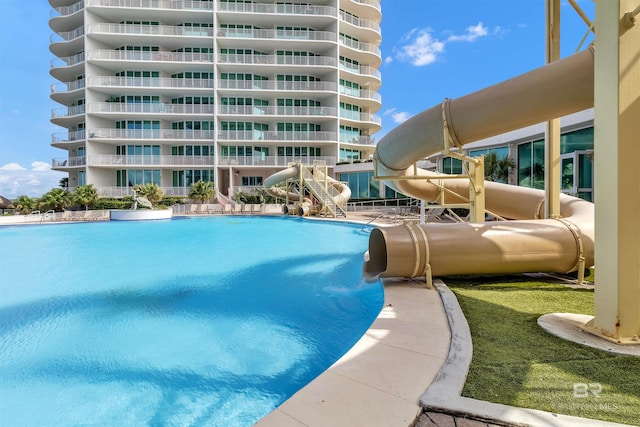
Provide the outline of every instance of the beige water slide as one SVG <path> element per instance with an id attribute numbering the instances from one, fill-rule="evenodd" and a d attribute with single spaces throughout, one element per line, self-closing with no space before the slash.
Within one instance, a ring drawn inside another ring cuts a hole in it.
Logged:
<path id="1" fill-rule="evenodd" d="M 481 223 L 445 223 L 411 224 L 373 229 L 370 236 L 368 255 L 363 268 L 366 280 L 374 281 L 381 277 L 427 277 L 458 274 L 498 274 L 536 272 L 551 272 L 564 273 L 577 270 L 580 265 L 592 266 L 594 257 L 594 204 L 565 194 L 560 196 L 560 219 L 542 219 L 545 191 L 511 185 L 487 182 L 484 189 L 486 210 L 512 220 Z M 391 131 L 378 143 L 375 155 L 377 175 L 398 191 L 416 198 L 429 201 L 438 201 L 443 187 L 458 194 L 469 194 L 469 181 L 464 179 L 437 179 L 441 175 L 414 167 L 415 162 L 444 149 L 444 118 L 453 144 L 459 146 L 593 107 L 594 85 L 594 52 L 590 48 L 566 58 L 490 87 L 427 109 Z M 461 203 L 460 198 L 444 190 L 444 203 Z M 416 175 L 432 177 L 431 181 L 416 179 Z"/>
<path id="2" fill-rule="evenodd" d="M 298 163 L 273 174 L 266 178 L 263 184 L 267 192 L 275 197 L 295 201 L 299 203 L 299 209 L 298 213 L 301 215 L 307 215 L 311 212 L 318 212 L 314 208 L 312 200 L 295 192 L 289 191 L 283 188 L 277 187 L 278 184 L 292 179 L 296 179 L 300 177 L 301 168 L 306 168 L 303 164 Z M 342 205 L 346 203 L 351 196 L 351 191 L 348 186 L 328 176 L 322 174 L 328 183 L 335 191 L 330 196 L 335 204 Z"/>

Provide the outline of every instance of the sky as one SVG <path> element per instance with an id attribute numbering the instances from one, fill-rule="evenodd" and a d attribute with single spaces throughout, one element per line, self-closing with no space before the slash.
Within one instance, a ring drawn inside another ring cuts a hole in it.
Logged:
<path id="1" fill-rule="evenodd" d="M 413 115 L 440 103 L 446 98 L 456 98 L 545 65 L 545 0 L 382 0 L 382 85 L 380 92 L 383 106 L 376 114 L 382 118 L 382 130 L 374 135 L 378 141 L 388 132 Z M 53 57 L 48 48 L 52 32 L 48 25 L 51 8 L 47 0 L 12 1 L 0 0 L 0 13 L 3 17 L 3 24 L 0 28 L 0 47 L 4 57 L 0 70 L 0 194 L 11 199 L 23 195 L 38 197 L 55 187 L 66 174 L 49 169 L 52 158 L 65 159 L 66 151 L 51 147 L 51 134 L 65 131 L 50 122 L 51 110 L 62 106 L 50 100 L 50 87 L 57 81 L 48 74 Z M 561 56 L 565 57 L 584 47 L 594 39 L 590 35 L 582 42 L 587 30 L 586 25 L 566 0 L 561 1 Z M 595 5 L 594 0 L 576 0 L 580 7 L 593 21 Z"/>

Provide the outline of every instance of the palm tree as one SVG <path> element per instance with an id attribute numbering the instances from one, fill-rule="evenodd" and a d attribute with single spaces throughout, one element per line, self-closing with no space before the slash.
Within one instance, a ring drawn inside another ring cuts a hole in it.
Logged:
<path id="1" fill-rule="evenodd" d="M 71 195 L 63 189 L 59 188 L 54 188 L 47 193 L 42 196 L 38 203 L 41 210 L 48 211 L 46 210 L 62 211 L 67 207 L 71 205 L 72 201 Z"/>
<path id="2" fill-rule="evenodd" d="M 485 179 L 491 181 L 503 183 L 508 183 L 511 170 L 516 166 L 513 160 L 507 156 L 499 158 L 496 152 L 490 152 L 484 156 L 484 167 Z"/>
<path id="3" fill-rule="evenodd" d="M 90 205 L 95 204 L 98 199 L 98 193 L 91 183 L 87 185 L 77 187 L 73 193 L 73 198 L 74 202 L 80 205 L 85 207 L 86 210 L 88 210 Z"/>
<path id="4" fill-rule="evenodd" d="M 69 186 L 69 179 L 68 177 L 64 177 L 60 179 L 59 183 L 59 187 L 65 189 L 67 189 Z"/>
<path id="5" fill-rule="evenodd" d="M 13 204 L 15 209 L 17 213 L 22 214 L 28 214 L 32 212 L 35 208 L 37 204 L 35 199 L 33 199 L 25 195 L 22 195 L 17 198 Z"/>
<path id="6" fill-rule="evenodd" d="M 140 195 L 145 197 L 152 205 L 156 205 L 163 198 L 164 194 L 161 188 L 157 184 L 153 183 L 146 183 L 148 184 L 134 186 L 134 191 Z"/>
<path id="7" fill-rule="evenodd" d="M 209 202 L 215 197 L 216 191 L 214 187 L 212 182 L 199 180 L 191 185 L 189 190 L 188 197 L 193 200 L 199 203 Z"/>

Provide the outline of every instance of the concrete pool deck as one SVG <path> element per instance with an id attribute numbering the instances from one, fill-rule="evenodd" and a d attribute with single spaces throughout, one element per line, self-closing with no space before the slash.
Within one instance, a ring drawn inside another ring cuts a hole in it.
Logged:
<path id="1" fill-rule="evenodd" d="M 426 388 L 434 379 L 447 357 L 451 340 L 447 317 L 437 290 L 425 288 L 422 282 L 408 280 L 384 280 L 384 305 L 378 317 L 357 344 L 326 371 L 257 423 L 259 427 L 314 426 L 409 426 L 421 415 L 420 399 Z"/>

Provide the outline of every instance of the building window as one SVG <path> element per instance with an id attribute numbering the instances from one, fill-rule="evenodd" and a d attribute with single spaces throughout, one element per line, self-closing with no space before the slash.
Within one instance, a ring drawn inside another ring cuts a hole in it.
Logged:
<path id="1" fill-rule="evenodd" d="M 375 199 L 380 198 L 380 185 L 379 181 L 374 181 L 373 179 L 374 171 L 363 171 L 361 172 L 355 172 L 339 173 L 339 180 L 347 183 L 352 192 L 352 199 Z"/>
<path id="2" fill-rule="evenodd" d="M 442 160 L 442 168 L 441 172 L 447 174 L 462 174 L 462 161 L 458 159 L 449 157 L 444 157 Z"/>

